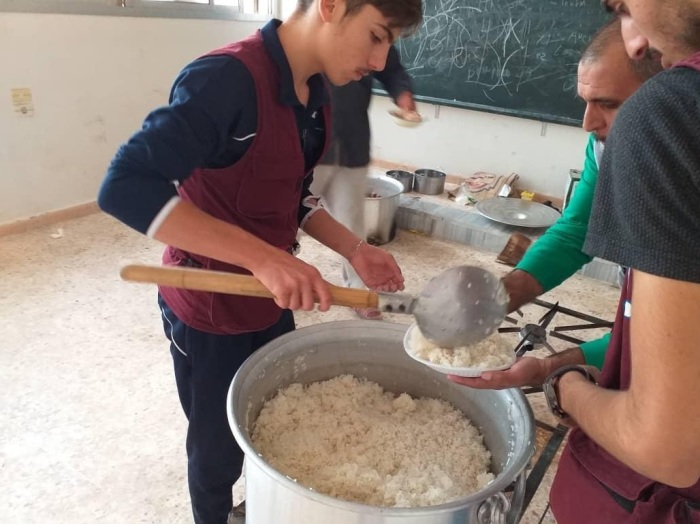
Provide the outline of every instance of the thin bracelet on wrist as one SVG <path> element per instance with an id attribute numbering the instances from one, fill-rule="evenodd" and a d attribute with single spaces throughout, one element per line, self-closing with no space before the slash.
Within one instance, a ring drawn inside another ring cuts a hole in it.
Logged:
<path id="1" fill-rule="evenodd" d="M 351 251 L 347 258 L 347 260 L 350 260 L 359 250 L 361 246 L 361 245 L 365 243 L 365 240 L 360 240 L 354 247 Z"/>

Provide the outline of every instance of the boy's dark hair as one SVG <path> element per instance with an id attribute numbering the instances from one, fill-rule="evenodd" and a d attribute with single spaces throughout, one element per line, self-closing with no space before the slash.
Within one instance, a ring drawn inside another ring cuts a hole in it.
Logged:
<path id="1" fill-rule="evenodd" d="M 401 28 L 401 36 L 407 36 L 415 32 L 422 22 L 422 0 L 345 0 L 346 8 L 346 16 L 352 16 L 362 9 L 366 5 L 371 5 L 381 12 L 390 22 L 391 27 Z M 301 12 L 305 12 L 313 2 L 315 0 L 298 0 L 297 9 Z"/>
<path id="2" fill-rule="evenodd" d="M 606 53 L 610 46 L 615 45 L 625 45 L 621 33 L 621 22 L 619 17 L 614 17 L 596 31 L 589 43 L 584 49 L 581 55 L 580 63 L 584 64 L 597 62 Z M 629 59 L 628 65 L 640 81 L 644 82 L 662 70 L 660 58 L 657 53 L 648 50 L 642 58 L 638 59 Z"/>

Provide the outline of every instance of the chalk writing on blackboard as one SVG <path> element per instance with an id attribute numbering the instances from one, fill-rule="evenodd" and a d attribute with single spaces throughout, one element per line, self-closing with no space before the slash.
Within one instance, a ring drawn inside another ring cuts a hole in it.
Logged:
<path id="1" fill-rule="evenodd" d="M 576 96 L 576 71 L 580 53 L 592 35 L 608 18 L 597 0 L 424 0 L 424 23 L 415 35 L 397 44 L 404 65 L 414 79 L 416 94 L 429 100 L 552 121 L 573 124 L 580 123 L 583 106 Z"/>

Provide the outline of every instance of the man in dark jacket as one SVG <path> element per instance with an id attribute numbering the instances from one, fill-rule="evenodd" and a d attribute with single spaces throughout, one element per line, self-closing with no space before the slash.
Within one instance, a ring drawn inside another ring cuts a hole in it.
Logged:
<path id="1" fill-rule="evenodd" d="M 398 52 L 393 46 L 389 51 L 384 69 L 360 80 L 341 86 L 330 86 L 332 106 L 332 139 L 326 154 L 314 171 L 313 193 L 323 198 L 324 206 L 332 216 L 361 238 L 365 238 L 364 203 L 367 176 L 370 159 L 370 128 L 368 110 L 371 98 L 372 78 L 376 78 L 384 86 L 399 108 L 408 111 L 416 110 L 413 98 L 411 80 L 400 61 Z M 350 264 L 343 260 L 343 284 L 347 287 L 364 288 L 364 284 Z M 380 320 L 381 312 L 371 308 L 355 310 L 361 318 Z"/>

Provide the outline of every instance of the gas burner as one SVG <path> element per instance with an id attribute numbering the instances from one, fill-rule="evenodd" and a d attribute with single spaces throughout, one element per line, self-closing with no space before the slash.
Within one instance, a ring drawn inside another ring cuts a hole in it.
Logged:
<path id="1" fill-rule="evenodd" d="M 565 334 L 561 332 L 589 329 L 604 328 L 612 328 L 614 323 L 561 306 L 557 303 L 553 304 L 536 298 L 532 303 L 541 307 L 548 308 L 545 314 L 534 324 L 529 322 L 522 327 L 503 327 L 498 329 L 498 333 L 518 333 L 520 340 L 515 349 L 517 356 L 521 356 L 526 352 L 544 346 L 552 354 L 557 352 L 547 341 L 547 335 L 580 345 L 583 340 Z M 557 313 L 587 321 L 589 323 L 561 326 L 557 326 L 547 332 L 547 328 Z M 505 320 L 513 324 L 518 324 L 517 320 L 508 315 Z M 523 314 L 519 309 L 515 313 L 522 318 Z"/>
<path id="2" fill-rule="evenodd" d="M 554 354 L 557 351 L 546 341 L 547 334 L 546 327 L 538 324 L 526 324 L 525 327 L 521 328 L 519 332 L 519 339 L 526 339 L 526 345 L 521 350 L 523 353 L 542 346 L 546 347 L 550 353 Z"/>
<path id="3" fill-rule="evenodd" d="M 518 333 L 520 341 L 515 349 L 516 356 L 521 356 L 526 352 L 531 351 L 542 346 L 546 347 L 550 353 L 554 354 L 556 351 L 547 341 L 547 328 L 550 323 L 558 311 L 558 302 L 549 308 L 547 312 L 540 318 L 536 324 L 532 323 L 528 323 L 523 327 L 507 327 L 498 329 L 498 333 Z M 511 317 L 506 318 L 509 322 L 516 323 L 518 322 Z M 519 310 L 515 312 L 522 317 L 523 313 Z"/>

